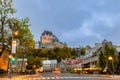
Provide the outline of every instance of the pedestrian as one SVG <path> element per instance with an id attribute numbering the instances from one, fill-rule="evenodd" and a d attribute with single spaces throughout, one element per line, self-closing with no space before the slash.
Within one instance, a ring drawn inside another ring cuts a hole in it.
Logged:
<path id="1" fill-rule="evenodd" d="M 7 74 L 8 72 L 8 78 L 10 78 L 11 80 L 12 74 L 12 73 L 10 69 L 9 68 Z"/>

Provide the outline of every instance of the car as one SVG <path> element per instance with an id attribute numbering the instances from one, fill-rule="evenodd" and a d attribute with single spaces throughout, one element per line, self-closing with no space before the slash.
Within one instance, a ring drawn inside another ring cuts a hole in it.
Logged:
<path id="1" fill-rule="evenodd" d="M 36 69 L 36 72 L 42 73 L 43 71 L 43 67 L 38 68 L 40 69 Z"/>
<path id="2" fill-rule="evenodd" d="M 57 74 L 60 73 L 61 73 L 61 72 L 60 68 L 55 68 L 53 71 L 53 73 Z"/>

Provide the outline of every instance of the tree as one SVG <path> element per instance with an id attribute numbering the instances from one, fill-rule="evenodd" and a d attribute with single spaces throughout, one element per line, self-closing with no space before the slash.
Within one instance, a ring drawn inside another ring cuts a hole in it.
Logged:
<path id="1" fill-rule="evenodd" d="M 116 54 L 115 56 L 115 51 L 116 49 L 112 46 L 108 46 L 107 42 L 103 48 L 101 49 L 104 49 L 100 51 L 99 60 L 99 65 L 102 69 L 103 71 L 105 67 L 107 67 L 110 73 L 112 70 L 113 72 L 112 68 L 112 64 L 110 60 L 108 60 L 109 56 L 112 56 L 114 60 L 112 61 L 115 63 L 117 63 Z M 115 67 L 117 64 L 114 64 Z"/>
<path id="2" fill-rule="evenodd" d="M 62 48 L 62 50 L 64 54 L 64 58 L 71 58 L 71 49 L 69 47 L 65 46 Z"/>
<path id="3" fill-rule="evenodd" d="M 115 50 L 117 50 L 112 46 L 108 46 L 106 43 L 105 48 L 105 53 L 104 53 L 106 60 L 105 58 L 106 62 L 106 65 L 108 69 L 108 71 L 112 73 L 113 70 L 112 66 L 112 62 L 108 59 L 111 55 L 113 59 L 113 63 L 114 63 L 113 65 L 115 70 L 117 64 L 116 63 L 117 63 L 117 59 L 115 54 Z"/>
<path id="4" fill-rule="evenodd" d="M 102 71 L 103 71 L 106 65 L 106 60 L 104 59 L 106 59 L 103 52 L 101 50 L 99 57 L 99 65 L 102 69 Z"/>
<path id="5" fill-rule="evenodd" d="M 85 55 L 85 48 L 81 47 L 83 48 L 80 48 L 81 55 Z"/>
<path id="6" fill-rule="evenodd" d="M 73 49 L 66 46 L 65 46 L 62 48 L 58 47 L 50 48 L 51 49 L 47 48 L 43 48 L 45 49 L 40 48 L 38 49 L 34 49 L 29 52 L 31 52 L 28 56 L 28 64 L 27 68 L 32 68 L 32 66 L 36 65 L 37 68 L 41 66 L 41 64 L 42 60 L 49 59 L 49 60 L 54 59 L 56 59 L 59 63 L 61 60 L 62 59 L 67 59 L 65 58 L 74 59 L 77 57 L 76 50 L 74 47 Z"/>
<path id="7" fill-rule="evenodd" d="M 30 27 L 29 20 L 28 18 L 25 18 L 20 21 L 20 25 L 21 27 L 19 29 L 19 34 L 18 38 L 19 40 L 18 53 L 18 57 L 22 57 L 23 56 L 22 53 L 26 54 L 27 56 L 27 54 L 32 52 L 31 49 L 32 51 L 35 47 L 35 39 L 34 41 L 33 36 L 29 28 Z"/>
<path id="8" fill-rule="evenodd" d="M 33 67 L 35 64 L 36 68 L 40 68 L 42 64 L 42 58 L 36 56 L 35 58 L 34 56 L 34 60 Z"/>
<path id="9" fill-rule="evenodd" d="M 1 48 L 0 55 L 1 56 L 3 52 L 6 48 L 9 48 L 10 44 L 9 46 L 10 41 L 9 43 L 9 37 L 11 36 L 8 35 L 8 31 L 11 30 L 17 29 L 18 26 L 16 25 L 15 27 L 15 25 L 17 21 L 16 20 L 15 24 L 13 23 L 10 28 L 9 24 L 10 25 L 9 21 L 11 18 L 13 13 L 15 13 L 15 10 L 12 5 L 12 0 L 0 0 L 0 44 Z"/>
<path id="10" fill-rule="evenodd" d="M 71 58 L 73 59 L 77 58 L 78 55 L 77 54 L 76 48 L 71 48 Z"/>
<path id="11" fill-rule="evenodd" d="M 118 74 L 120 74 L 120 52 L 118 52 L 118 56 L 117 59 L 118 57 L 118 61 L 117 68 Z"/>

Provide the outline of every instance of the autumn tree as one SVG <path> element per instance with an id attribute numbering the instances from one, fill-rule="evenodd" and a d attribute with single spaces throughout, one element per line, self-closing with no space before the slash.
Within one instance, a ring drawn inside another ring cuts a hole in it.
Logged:
<path id="1" fill-rule="evenodd" d="M 34 37 L 31 32 L 29 26 L 30 28 L 29 19 L 27 18 L 25 18 L 21 20 L 19 25 L 21 26 L 19 29 L 18 40 L 19 38 L 19 46 L 17 47 L 18 51 L 18 53 L 17 51 L 18 55 L 17 53 L 18 57 L 22 57 L 24 53 L 26 56 L 32 52 L 35 53 L 33 51 L 35 47 L 35 40 L 32 38 Z"/>
<path id="2" fill-rule="evenodd" d="M 1 56 L 5 49 L 10 48 L 11 44 L 10 46 L 11 41 L 10 38 L 12 34 L 13 31 L 18 29 L 20 27 L 18 26 L 19 20 L 15 18 L 13 18 L 13 14 L 15 13 L 15 9 L 13 7 L 12 0 L 0 0 L 0 48 L 1 46 L 0 55 Z"/>
<path id="3" fill-rule="evenodd" d="M 80 49 L 81 55 L 85 55 L 85 48 L 81 47 Z"/>

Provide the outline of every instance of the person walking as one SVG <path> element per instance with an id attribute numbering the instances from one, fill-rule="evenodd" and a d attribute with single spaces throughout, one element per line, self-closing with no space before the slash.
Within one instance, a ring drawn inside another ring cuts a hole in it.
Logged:
<path id="1" fill-rule="evenodd" d="M 10 78 L 11 80 L 12 76 L 12 73 L 10 69 L 9 68 L 7 74 L 8 72 L 8 78 Z"/>

